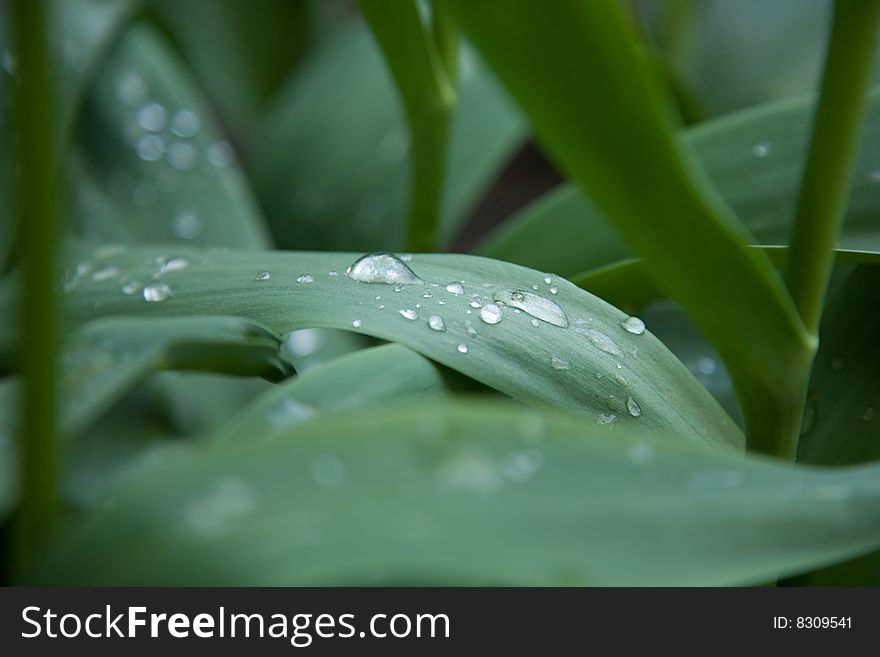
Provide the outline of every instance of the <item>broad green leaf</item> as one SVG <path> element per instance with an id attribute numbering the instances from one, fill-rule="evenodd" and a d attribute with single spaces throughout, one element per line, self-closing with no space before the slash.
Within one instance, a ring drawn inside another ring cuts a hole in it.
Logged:
<path id="1" fill-rule="evenodd" d="M 155 261 L 164 251 L 155 248 L 100 249 L 101 258 L 83 247 L 75 250 L 76 259 L 119 269 L 119 278 L 101 283 L 84 276 L 65 296 L 67 312 L 75 324 L 106 315 L 172 316 L 236 315 L 260 322 L 278 334 L 297 329 L 321 327 L 351 330 L 401 344 L 521 401 L 570 409 L 598 421 L 637 426 L 713 444 L 742 444 L 742 435 L 727 415 L 672 354 L 650 334 L 636 335 L 621 327 L 627 315 L 564 280 L 511 264 L 457 254 L 415 256 L 409 264 L 424 284 L 390 285 L 355 281 L 344 273 L 358 256 L 344 253 L 199 251 L 178 249 L 174 254 L 188 265 L 163 274 L 161 291 L 151 286 L 129 296 L 121 288 L 131 281 L 149 282 L 160 267 Z M 506 301 L 501 322 L 492 325 L 481 320 L 481 307 L 495 299 Z M 447 290 L 448 283 L 462 282 L 462 295 Z M 523 296 L 522 303 L 512 299 L 515 292 Z M 150 302 L 159 291 L 164 300 Z"/>
<path id="2" fill-rule="evenodd" d="M 675 138 L 670 101 L 654 77 L 655 70 L 643 63 L 622 7 L 614 0 L 583 2 L 569 0 L 538 4 L 528 0 L 438 0 L 463 28 L 531 119 L 534 130 L 561 168 L 587 190 L 656 279 L 659 286 L 682 305 L 723 356 L 735 381 L 752 443 L 759 449 L 774 450 L 781 408 L 794 406 L 793 400 L 781 398 L 794 371 L 805 370 L 814 347 L 782 283 L 766 256 L 741 248 L 751 237 L 694 164 L 693 159 Z"/>
<path id="3" fill-rule="evenodd" d="M 24 581 L 29 584 L 274 585 L 455 584 L 554 585 L 709 585 L 754 584 L 865 552 L 880 544 L 880 470 L 878 466 L 838 469 L 815 469 L 653 440 L 638 433 L 592 426 L 556 412 L 459 403 L 382 409 L 350 415 L 341 413 L 304 424 L 271 443 L 229 443 L 173 459 L 116 496 L 113 508 L 84 516 L 61 532 Z"/>
<path id="4" fill-rule="evenodd" d="M 96 72 L 89 89 L 88 101 L 79 125 L 80 147 L 72 160 L 71 191 L 77 211 L 74 222 L 81 235 L 95 241 L 129 241 L 167 244 L 193 242 L 209 245 L 259 249 L 269 245 L 261 214 L 237 163 L 232 147 L 220 132 L 194 80 L 188 74 L 172 49 L 154 28 L 140 23 L 132 25 Z"/>
<path id="5" fill-rule="evenodd" d="M 277 386 L 260 397 L 226 424 L 217 434 L 217 440 L 269 441 L 284 435 L 293 427 L 325 413 L 375 408 L 383 404 L 397 404 L 421 399 L 432 403 L 455 387 L 460 388 L 453 373 L 401 345 L 392 344 L 364 350 L 336 359 L 308 373 Z"/>
<path id="6" fill-rule="evenodd" d="M 809 132 L 808 128 L 814 105 L 813 98 L 798 98 L 733 113 L 684 130 L 683 139 L 692 149 L 723 197 L 747 226 L 756 244 L 787 246 Z M 525 208 L 494 232 L 480 248 L 480 254 L 542 269 L 554 270 L 564 275 L 571 275 L 631 256 L 631 252 L 593 202 L 572 184 L 566 183 Z M 838 242 L 838 248 L 855 251 L 880 251 L 880 225 L 876 220 L 880 205 L 880 89 L 872 93 L 863 129 L 862 144 L 845 224 Z"/>
<path id="7" fill-rule="evenodd" d="M 247 159 L 279 245 L 288 248 L 375 250 L 402 248 L 410 147 L 403 112 L 381 55 L 364 25 L 359 23 L 342 29 L 317 47 L 279 94 L 267 114 Z M 452 120 L 440 232 L 441 241 L 449 243 L 461 221 L 525 137 L 524 123 L 470 48 L 462 44 L 458 88 L 458 106 Z"/>

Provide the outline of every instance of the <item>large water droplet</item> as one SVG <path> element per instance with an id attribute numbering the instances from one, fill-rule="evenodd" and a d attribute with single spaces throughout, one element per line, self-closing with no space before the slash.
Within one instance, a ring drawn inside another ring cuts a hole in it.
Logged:
<path id="1" fill-rule="evenodd" d="M 626 405 L 627 409 L 631 416 L 635 417 L 639 417 L 641 414 L 641 409 L 639 405 L 633 397 L 628 397 L 626 401 Z"/>
<path id="2" fill-rule="evenodd" d="M 428 324 L 431 329 L 437 331 L 445 331 L 446 329 L 445 324 L 443 320 L 440 316 L 436 315 L 431 315 L 428 320 Z"/>
<path id="3" fill-rule="evenodd" d="M 568 327 L 569 323 L 566 315 L 562 309 L 554 302 L 539 295 L 523 290 L 503 290 L 495 293 L 492 298 L 500 304 L 519 309 L 533 317 L 559 327 Z"/>
<path id="4" fill-rule="evenodd" d="M 161 104 L 153 102 L 145 105 L 140 108 L 137 113 L 137 121 L 141 128 L 154 132 L 158 132 L 164 128 L 167 120 L 167 113 L 165 109 Z"/>
<path id="5" fill-rule="evenodd" d="M 321 330 L 316 329 L 299 329 L 288 334 L 286 342 L 290 350 L 295 356 L 302 357 L 306 357 L 312 354 L 320 348 L 323 341 Z"/>
<path id="6" fill-rule="evenodd" d="M 631 316 L 621 322 L 622 327 L 628 332 L 637 335 L 642 335 L 645 331 L 645 325 L 643 321 L 637 317 Z"/>
<path id="7" fill-rule="evenodd" d="M 155 283 L 145 287 L 143 290 L 143 298 L 149 302 L 161 302 L 167 299 L 172 294 L 171 289 L 166 283 Z"/>
<path id="8" fill-rule="evenodd" d="M 458 281 L 454 281 L 447 284 L 445 288 L 447 292 L 457 295 L 464 295 L 464 288 L 462 283 Z"/>
<path id="9" fill-rule="evenodd" d="M 400 315 L 406 319 L 410 320 L 414 320 L 418 319 L 418 315 L 415 310 L 411 309 L 402 309 L 398 311 Z"/>
<path id="10" fill-rule="evenodd" d="M 594 346 L 602 351 L 621 358 L 624 354 L 617 344 L 610 337 L 595 329 L 590 328 L 586 329 L 582 328 L 575 328 L 574 331 L 586 336 Z"/>
<path id="11" fill-rule="evenodd" d="M 389 253 L 376 253 L 363 256 L 357 260 L 347 269 L 346 274 L 354 280 L 366 283 L 380 283 L 398 286 L 423 284 L 422 280 L 396 255 Z"/>
<path id="12" fill-rule="evenodd" d="M 480 309 L 479 315 L 482 321 L 491 325 L 499 323 L 502 319 L 502 310 L 498 305 L 489 303 L 483 306 Z"/>

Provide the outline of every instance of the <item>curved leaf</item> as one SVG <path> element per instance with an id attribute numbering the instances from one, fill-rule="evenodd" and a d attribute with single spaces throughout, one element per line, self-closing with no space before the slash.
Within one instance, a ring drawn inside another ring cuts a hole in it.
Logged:
<path id="1" fill-rule="evenodd" d="M 325 327 L 352 330 L 399 343 L 489 386 L 523 401 L 571 409 L 600 421 L 633 424 L 703 442 L 741 445 L 740 432 L 705 390 L 659 341 L 649 334 L 634 335 L 620 325 L 627 315 L 570 284 L 518 266 L 465 255 L 418 255 L 409 263 L 424 284 L 394 286 L 359 282 L 344 274 L 356 258 L 355 254 L 292 252 L 175 251 L 175 260 L 188 265 L 162 275 L 164 301 L 148 303 L 142 293 L 127 295 L 121 289 L 129 281 L 150 281 L 159 269 L 156 257 L 170 253 L 152 248 L 132 248 L 119 251 L 101 250 L 101 267 L 116 267 L 122 274 L 113 282 L 96 282 L 86 276 L 66 294 L 67 310 L 75 323 L 106 315 L 237 315 L 261 322 L 278 333 L 301 328 Z M 479 306 L 496 298 L 514 304 L 503 309 L 503 321 L 493 325 L 481 321 Z M 515 290 L 544 299 L 533 317 L 517 308 L 509 295 Z M 566 329 L 543 320 L 557 303 L 567 316 Z M 443 320 L 442 330 L 432 330 L 427 321 L 434 315 Z M 95 253 L 79 249 L 80 262 L 96 261 Z M 461 295 L 445 289 L 449 282 L 463 282 Z"/>
<path id="2" fill-rule="evenodd" d="M 74 522 L 36 563 L 26 580 L 28 584 L 274 585 L 443 584 L 580 585 L 697 585 L 752 584 L 861 553 L 880 544 L 880 472 L 878 466 L 835 470 L 812 469 L 729 453 L 717 453 L 588 425 L 555 412 L 458 403 L 335 415 L 304 424 L 272 443 L 227 444 L 174 459 L 115 496 L 112 508 Z"/>

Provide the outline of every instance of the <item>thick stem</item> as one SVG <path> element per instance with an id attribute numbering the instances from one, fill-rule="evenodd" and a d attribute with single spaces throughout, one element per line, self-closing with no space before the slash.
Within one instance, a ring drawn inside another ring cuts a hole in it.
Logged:
<path id="1" fill-rule="evenodd" d="M 849 193 L 876 49 L 880 0 L 836 0 L 829 44 L 826 56 L 819 101 L 789 249 L 785 280 L 806 327 L 811 334 L 816 336 L 834 257 L 833 252 L 842 222 Z"/>
<path id="2" fill-rule="evenodd" d="M 55 294 L 58 231 L 56 205 L 57 201 L 54 158 L 55 126 L 53 113 L 58 111 L 54 101 L 51 70 L 46 48 L 45 0 L 17 0 L 14 4 L 14 31 L 20 71 L 15 115 L 18 134 L 17 150 L 20 174 L 17 198 L 21 219 L 20 239 L 23 261 L 20 355 L 23 374 L 23 390 L 21 424 L 21 502 L 14 528 L 13 549 L 14 568 L 18 570 L 46 537 L 53 523 L 57 511 L 56 364 L 59 319 Z"/>

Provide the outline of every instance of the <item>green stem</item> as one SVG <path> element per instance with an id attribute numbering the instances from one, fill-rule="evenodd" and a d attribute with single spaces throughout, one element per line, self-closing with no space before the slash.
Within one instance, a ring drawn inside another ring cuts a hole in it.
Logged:
<path id="1" fill-rule="evenodd" d="M 834 250 L 847 203 L 870 82 L 877 41 L 877 28 L 880 15 L 880 0 L 837 0 L 821 86 L 821 90 L 806 167 L 803 177 L 785 273 L 786 282 L 806 328 L 813 336 L 817 333 L 834 257 Z"/>
<path id="2" fill-rule="evenodd" d="M 432 5 L 432 32 L 439 56 L 445 70 L 450 83 L 454 84 L 457 78 L 459 53 L 460 31 L 458 27 L 445 10 L 437 5 Z"/>
<path id="3" fill-rule="evenodd" d="M 21 425 L 21 502 L 13 533 L 14 569 L 18 571 L 37 547 L 46 539 L 57 512 L 56 363 L 59 319 L 55 295 L 58 228 L 56 206 L 57 201 L 54 158 L 55 126 L 53 115 L 57 110 L 54 100 L 51 70 L 46 48 L 46 26 L 44 0 L 17 0 L 14 4 L 14 32 L 19 64 L 19 84 L 15 107 L 18 138 L 17 150 L 20 170 L 20 181 L 17 194 L 21 219 L 20 239 L 23 261 L 20 355 L 23 374 L 23 391 Z"/>

